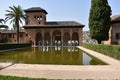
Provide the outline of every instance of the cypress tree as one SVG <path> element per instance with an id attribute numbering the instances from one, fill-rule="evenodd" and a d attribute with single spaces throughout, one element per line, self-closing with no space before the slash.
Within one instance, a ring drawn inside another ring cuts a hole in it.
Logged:
<path id="1" fill-rule="evenodd" d="M 111 17 L 111 7 L 109 5 L 107 0 L 91 0 L 91 6 L 89 18 L 89 25 L 90 31 L 90 35 L 92 39 L 96 39 L 100 45 L 101 41 L 106 40 L 108 40 L 109 36 L 108 31 L 109 33 L 110 24 L 111 20 L 110 15 Z"/>

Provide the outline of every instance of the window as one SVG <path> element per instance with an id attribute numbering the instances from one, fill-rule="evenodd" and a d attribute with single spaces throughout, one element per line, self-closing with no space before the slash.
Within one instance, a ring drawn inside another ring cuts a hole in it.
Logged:
<path id="1" fill-rule="evenodd" d="M 42 16 L 41 15 L 39 20 L 42 20 Z"/>
<path id="2" fill-rule="evenodd" d="M 34 16 L 34 20 L 42 20 L 42 16 Z"/>
<path id="3" fill-rule="evenodd" d="M 116 39 L 120 39 L 120 33 L 116 33 Z"/>
<path id="4" fill-rule="evenodd" d="M 34 20 L 38 19 L 37 18 L 37 16 L 34 16 Z"/>
<path id="5" fill-rule="evenodd" d="M 26 35 L 27 36 L 28 36 L 27 32 Z"/>
<path id="6" fill-rule="evenodd" d="M 23 37 L 22 33 L 21 35 L 20 33 L 20 37 Z"/>
<path id="7" fill-rule="evenodd" d="M 39 22 L 38 22 L 39 24 L 41 23 Z"/>

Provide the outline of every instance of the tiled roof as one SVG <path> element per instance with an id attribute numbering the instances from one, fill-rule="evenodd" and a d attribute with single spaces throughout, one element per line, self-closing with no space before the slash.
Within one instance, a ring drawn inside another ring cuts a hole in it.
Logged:
<path id="1" fill-rule="evenodd" d="M 111 21 L 113 22 L 120 21 L 120 14 L 116 15 L 115 15 L 111 17 Z"/>
<path id="2" fill-rule="evenodd" d="M 84 26 L 84 25 L 74 21 L 55 21 L 53 22 L 46 22 L 45 25 L 48 26 Z"/>
<path id="3" fill-rule="evenodd" d="M 42 11 L 46 13 L 47 14 L 48 14 L 46 10 L 40 7 L 32 7 L 23 11 L 28 12 L 42 12 Z"/>
<path id="4" fill-rule="evenodd" d="M 84 25 L 80 23 L 73 21 L 54 21 L 52 22 L 46 22 L 45 25 L 41 26 L 40 25 L 36 26 L 32 25 L 27 25 L 23 26 L 26 28 L 29 27 L 33 27 L 36 28 L 34 27 L 39 28 L 37 27 L 42 28 L 69 28 L 73 27 L 71 28 L 80 27 L 84 27 Z"/>
<path id="5" fill-rule="evenodd" d="M 0 30 L 0 33 L 10 33 L 8 34 L 12 33 L 16 33 L 16 30 L 9 30 L 3 29 L 5 30 Z M 24 30 L 20 30 L 20 32 L 26 32 Z"/>

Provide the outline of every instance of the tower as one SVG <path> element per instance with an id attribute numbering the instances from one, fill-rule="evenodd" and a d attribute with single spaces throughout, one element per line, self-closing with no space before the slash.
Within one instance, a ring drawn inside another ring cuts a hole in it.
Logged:
<path id="1" fill-rule="evenodd" d="M 46 20 L 46 14 L 48 14 L 47 11 L 40 7 L 34 7 L 24 10 L 26 14 L 27 20 L 26 18 L 25 25 L 37 26 L 41 26 L 45 24 Z"/>

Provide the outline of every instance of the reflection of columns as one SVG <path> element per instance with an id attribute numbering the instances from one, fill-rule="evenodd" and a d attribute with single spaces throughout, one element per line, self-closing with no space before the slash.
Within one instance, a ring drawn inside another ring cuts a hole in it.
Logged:
<path id="1" fill-rule="evenodd" d="M 36 47 L 36 40 L 34 38 L 33 43 L 33 47 Z"/>
<path id="2" fill-rule="evenodd" d="M 83 51 L 78 49 L 79 57 L 78 56 L 78 60 L 82 66 L 83 64 Z"/>
<path id="3" fill-rule="evenodd" d="M 33 33 L 34 31 L 33 36 L 33 47 L 36 47 L 36 36 L 37 38 L 36 34 L 36 30 L 34 28 Z"/>
<path id="4" fill-rule="evenodd" d="M 82 35 L 83 37 L 82 32 L 82 28 L 80 28 L 79 31 L 79 36 L 78 34 L 79 38 L 79 46 L 82 46 Z"/>
<path id="5" fill-rule="evenodd" d="M 50 31 L 50 37 L 51 35 L 50 39 L 51 37 L 50 42 L 51 47 L 52 45 L 52 41 L 53 43 L 52 39 L 53 35 L 52 37 L 52 28 Z"/>
<path id="6" fill-rule="evenodd" d="M 42 29 L 42 46 L 44 46 L 44 29 Z"/>

